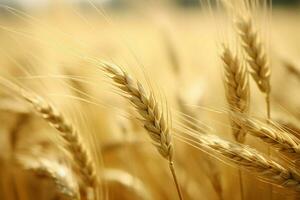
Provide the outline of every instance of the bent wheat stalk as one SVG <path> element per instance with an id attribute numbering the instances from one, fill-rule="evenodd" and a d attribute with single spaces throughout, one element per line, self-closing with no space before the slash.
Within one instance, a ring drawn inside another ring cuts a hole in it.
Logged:
<path id="1" fill-rule="evenodd" d="M 266 96 L 267 112 L 268 119 L 270 119 L 271 114 L 270 111 L 270 97 L 271 87 L 270 82 L 271 70 L 268 61 L 267 55 L 264 48 L 263 43 L 262 43 L 258 34 L 250 17 L 246 18 L 241 16 L 239 16 L 236 22 L 237 30 L 238 28 L 238 33 L 241 39 L 243 48 L 245 51 L 248 58 L 247 61 L 250 67 L 250 72 L 258 87 L 263 94 L 264 92 Z"/>
<path id="2" fill-rule="evenodd" d="M 234 56 L 228 47 L 224 45 L 223 48 L 223 52 L 221 58 L 224 64 L 225 78 L 225 88 L 227 101 L 232 112 L 237 112 L 243 114 L 247 113 L 249 106 L 249 96 L 250 92 L 246 68 L 243 66 L 236 56 Z M 235 140 L 241 143 L 245 142 L 246 131 L 237 123 L 231 119 L 232 129 Z"/>
<path id="3" fill-rule="evenodd" d="M 160 107 L 155 98 L 153 92 L 150 92 L 150 95 L 147 95 L 144 88 L 140 82 L 134 80 L 123 70 L 119 67 L 115 65 L 106 62 L 102 62 L 101 65 L 103 69 L 111 78 L 114 82 L 116 87 L 123 91 L 126 97 L 134 106 L 142 118 L 142 120 L 144 127 L 147 131 L 151 139 L 153 144 L 163 158 L 167 159 L 169 163 L 169 167 L 173 177 L 180 200 L 183 199 L 180 187 L 177 178 L 174 166 L 173 158 L 174 152 L 170 130 L 169 124 L 165 118 L 164 113 L 160 111 Z"/>

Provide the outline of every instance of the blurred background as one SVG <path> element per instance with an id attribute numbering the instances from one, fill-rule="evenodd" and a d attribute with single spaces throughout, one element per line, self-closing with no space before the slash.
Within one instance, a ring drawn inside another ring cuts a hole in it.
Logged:
<path id="1" fill-rule="evenodd" d="M 212 13 L 219 17 L 221 26 L 216 26 L 216 21 L 201 8 L 200 0 L 0 0 L 0 76 L 19 80 L 22 85 L 53 102 L 84 129 L 84 139 L 95 146 L 94 151 L 98 153 L 106 170 L 117 169 L 133 177 L 143 183 L 155 200 L 177 199 L 175 187 L 164 187 L 172 184 L 170 173 L 144 133 L 139 124 L 122 118 L 123 113 L 131 115 L 131 107 L 117 96 L 115 91 L 95 66 L 94 58 L 110 61 L 124 67 L 143 83 L 147 83 L 143 69 L 157 88 L 160 96 L 165 96 L 174 111 L 174 118 L 180 113 L 186 113 L 209 127 L 212 133 L 228 140 L 233 140 L 227 116 L 215 111 L 228 109 L 224 93 L 224 88 L 220 50 L 216 44 L 219 40 L 215 35 L 224 33 L 227 43 L 237 35 L 233 33 L 227 38 L 224 29 L 228 22 L 222 13 Z M 300 0 L 273 0 L 272 26 L 258 15 L 257 26 L 262 32 L 264 42 L 270 45 L 270 57 L 272 61 L 272 115 L 287 113 L 291 113 L 300 118 L 299 91 L 300 78 L 291 78 L 286 66 L 300 66 L 300 16 L 299 12 Z M 12 146 L 11 135 L 16 132 L 15 127 L 21 127 L 18 121 L 23 119 L 23 110 L 19 111 L 14 102 L 10 104 L 10 95 L 3 92 L 0 104 L 6 110 L 11 109 L 10 117 L 0 109 L 0 199 L 15 199 L 6 197 L 16 193 L 8 182 L 20 177 L 19 184 L 26 187 L 28 199 L 51 199 L 51 191 L 37 180 L 7 173 L 11 170 L 9 152 L 14 155 L 36 146 L 48 144 L 53 130 L 45 124 L 38 118 L 34 118 L 26 111 L 25 115 L 31 120 L 29 126 L 25 123 L 16 147 Z M 239 180 L 237 170 L 176 139 L 176 157 L 184 192 L 185 199 L 198 200 L 201 195 L 210 200 L 240 200 L 236 185 Z M 267 199 L 269 192 L 269 184 L 258 181 L 251 175 L 245 173 L 244 180 L 245 199 Z M 265 100 L 252 80 L 251 85 L 251 111 L 254 117 L 265 117 Z M 111 183 L 107 183 L 112 194 L 110 200 L 118 199 L 127 200 L 144 199 L 139 197 L 133 197 L 134 193 L 130 189 L 123 192 Z M 262 152 L 267 152 L 267 148 L 250 136 L 247 144 Z M 289 199 L 285 192 L 281 193 L 274 190 L 274 200 Z M 105 107 L 86 104 L 76 99 L 80 99 L 99 103 Z M 268 38 L 269 25 L 273 34 Z M 211 160 L 212 165 L 207 164 L 203 159 Z M 108 149 L 119 144 L 120 148 Z M 60 155 L 54 148 L 55 155 Z M 122 187 L 128 189 L 126 185 Z"/>
<path id="2" fill-rule="evenodd" d="M 83 7 L 90 3 L 89 2 L 89 1 L 94 3 L 95 4 L 104 4 L 111 7 L 118 8 L 122 7 L 123 8 L 127 7 L 131 7 L 132 5 L 140 3 L 140 1 L 132 0 L 78 0 L 64 0 L 66 1 L 58 0 L 0 0 L 1 4 L 8 5 L 20 8 L 27 9 L 46 7 L 50 5 L 62 3 L 60 2 L 68 2 L 74 4 L 76 4 Z M 200 7 L 200 1 L 198 0 L 164 0 L 161 2 L 168 2 L 175 5 L 175 6 L 184 7 Z M 278 6 L 292 6 L 299 5 L 300 1 L 300 0 L 273 0 L 273 5 Z"/>

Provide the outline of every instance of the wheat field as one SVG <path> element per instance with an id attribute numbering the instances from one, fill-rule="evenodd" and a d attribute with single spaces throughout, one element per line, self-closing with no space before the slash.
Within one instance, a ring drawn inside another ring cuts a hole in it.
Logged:
<path id="1" fill-rule="evenodd" d="M 300 37 L 298 33 L 300 16 L 298 7 L 273 6 L 270 0 L 199 0 L 198 7 L 184 8 L 175 6 L 173 1 L 132 1 L 116 6 L 95 3 L 96 1 L 84 0 L 81 5 L 62 1 L 51 1 L 47 6 L 35 8 L 21 7 L 0 3 L 0 199 L 7 200 L 66 200 L 169 200 L 245 200 L 264 199 L 269 200 L 300 199 L 300 124 L 300 105 L 298 101 L 300 81 Z"/>

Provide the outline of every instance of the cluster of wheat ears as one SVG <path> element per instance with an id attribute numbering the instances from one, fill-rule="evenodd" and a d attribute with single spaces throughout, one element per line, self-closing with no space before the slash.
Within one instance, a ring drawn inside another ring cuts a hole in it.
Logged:
<path id="1" fill-rule="evenodd" d="M 16 37 L 24 37 L 28 40 L 34 40 L 59 54 L 71 57 L 72 62 L 59 65 L 59 71 L 63 71 L 63 75 L 57 75 L 56 71 L 43 75 L 36 75 L 40 68 L 33 69 L 29 68 L 39 62 L 48 63 L 45 67 L 49 69 L 58 63 L 50 61 L 57 59 L 53 54 L 40 58 L 28 49 L 21 53 L 27 58 L 35 58 L 30 62 L 9 56 L 7 52 L 1 51 L 24 75 L 15 75 L 15 71 L 7 67 L 9 73 L 3 72 L 0 78 L 1 91 L 0 96 L 1 122 L 0 142 L 1 150 L 0 168 L 1 172 L 0 199 L 7 199 L 188 199 L 298 199 L 300 188 L 300 174 L 297 161 L 300 156 L 300 142 L 298 125 L 287 118 L 273 117 L 273 104 L 272 93 L 275 88 L 271 84 L 271 57 L 268 31 L 263 22 L 269 20 L 270 2 L 257 0 L 219 1 L 215 4 L 202 0 L 203 5 L 214 18 L 213 23 L 222 25 L 217 26 L 216 35 L 219 69 L 221 65 L 223 89 L 226 93 L 221 97 L 213 91 L 214 99 L 224 98 L 227 102 L 223 109 L 209 109 L 199 104 L 189 107 L 185 97 L 178 90 L 161 92 L 158 81 L 140 64 L 139 69 L 144 75 L 139 79 L 129 73 L 130 69 L 117 64 L 113 61 L 105 61 L 76 47 L 70 47 L 64 43 L 73 36 L 46 25 L 39 19 L 18 10 L 8 7 L 3 7 L 6 11 L 26 22 L 29 27 L 40 27 L 36 35 L 5 24 L 1 26 L 1 34 L 8 34 L 15 41 L 15 46 L 11 48 L 14 53 L 23 45 L 17 42 Z M 166 52 L 166 57 L 172 68 L 167 79 L 175 79 L 176 88 L 185 77 L 178 49 L 166 30 L 162 42 Z M 214 115 L 221 115 L 226 118 L 222 129 L 217 129 L 201 121 L 203 110 L 208 110 Z M 257 104 L 252 103 L 253 95 L 257 99 L 263 99 L 264 106 L 259 106 L 260 115 L 252 112 Z M 91 6 L 113 27 L 105 12 L 90 2 Z M 286 64 L 288 70 L 299 79 L 299 73 L 292 64 Z M 63 65 L 75 64 L 81 70 L 73 71 Z M 76 12 L 91 30 L 95 29 L 84 17 Z M 109 94 L 99 92 L 103 87 L 109 87 Z M 42 38 L 42 30 L 50 34 Z M 250 87 L 251 82 L 255 83 L 256 87 Z M 224 137 L 224 132 L 232 132 Z M 165 62 L 154 61 L 161 65 Z M 222 14 L 215 14 L 220 9 Z M 153 47 L 149 44 L 148 51 Z M 39 84 L 32 84 L 35 80 Z M 104 40 L 110 37 L 104 36 Z"/>

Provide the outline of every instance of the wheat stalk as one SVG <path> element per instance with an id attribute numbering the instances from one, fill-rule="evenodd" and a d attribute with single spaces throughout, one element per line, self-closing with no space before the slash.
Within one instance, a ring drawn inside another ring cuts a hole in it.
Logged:
<path id="1" fill-rule="evenodd" d="M 98 184 L 97 179 L 95 166 L 85 145 L 82 143 L 79 132 L 77 130 L 72 124 L 68 122 L 64 116 L 60 113 L 58 111 L 55 107 L 51 105 L 45 100 L 41 97 L 30 93 L 22 89 L 20 93 L 23 98 L 32 105 L 35 110 L 39 113 L 42 118 L 52 126 L 59 131 L 60 135 L 66 143 L 66 148 L 73 158 L 76 164 L 78 169 L 87 185 L 94 188 Z"/>
<path id="2" fill-rule="evenodd" d="M 217 137 L 213 135 L 201 135 L 196 138 L 198 145 L 203 148 L 212 150 L 222 156 L 226 159 L 236 164 L 241 168 L 246 170 L 254 174 L 260 178 L 268 182 L 277 186 L 291 189 L 295 191 L 300 192 L 300 178 L 296 171 L 283 166 L 253 149 L 245 145 L 233 143 L 228 142 Z"/>
<path id="3" fill-rule="evenodd" d="M 249 96 L 250 92 L 246 68 L 241 64 L 237 57 L 233 55 L 229 48 L 223 45 L 223 52 L 220 58 L 223 60 L 225 73 L 225 84 L 227 101 L 231 110 L 231 111 L 240 113 L 244 114 L 248 112 L 249 106 Z M 237 123 L 231 119 L 232 129 L 235 140 L 242 143 L 245 141 L 246 131 Z"/>
<path id="4" fill-rule="evenodd" d="M 140 82 L 134 80 L 123 70 L 119 67 L 110 63 L 102 62 L 101 65 L 103 69 L 111 78 L 114 82 L 116 87 L 117 87 L 125 93 L 126 97 L 134 106 L 142 118 L 143 124 L 149 135 L 152 140 L 152 143 L 156 148 L 162 157 L 168 160 L 170 169 L 177 189 L 178 194 L 180 199 L 183 199 L 179 185 L 174 167 L 173 158 L 174 152 L 170 130 L 169 124 L 165 118 L 164 113 L 160 111 L 160 107 L 155 98 L 154 94 L 151 92 L 147 95 L 144 88 Z"/>
<path id="5" fill-rule="evenodd" d="M 257 85 L 261 92 L 266 94 L 267 114 L 269 120 L 270 118 L 270 97 L 271 87 L 270 82 L 271 70 L 268 61 L 267 55 L 264 48 L 263 43 L 262 43 L 258 34 L 250 17 L 244 18 L 246 17 L 239 16 L 236 22 L 236 26 L 238 30 L 239 35 L 241 39 L 243 48 L 246 52 L 248 65 L 250 66 L 250 72 Z"/>

